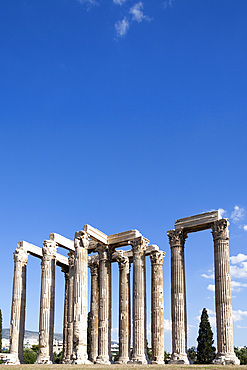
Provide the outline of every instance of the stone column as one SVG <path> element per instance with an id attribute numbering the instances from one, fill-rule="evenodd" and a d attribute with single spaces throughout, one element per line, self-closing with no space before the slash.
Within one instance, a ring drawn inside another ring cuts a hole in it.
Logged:
<path id="1" fill-rule="evenodd" d="M 152 364 L 164 364 L 164 309 L 163 286 L 163 260 L 165 253 L 161 251 L 156 251 L 151 253 L 150 257 L 151 259 L 152 274 L 151 291 L 151 323 L 152 345 Z"/>
<path id="2" fill-rule="evenodd" d="M 99 301 L 99 280 L 98 269 L 99 263 L 98 261 L 93 263 L 89 266 L 91 271 L 91 293 L 90 316 L 90 348 L 89 359 L 91 362 L 95 362 L 98 355 L 98 323 Z"/>
<path id="3" fill-rule="evenodd" d="M 67 350 L 65 363 L 70 363 L 72 359 L 73 347 L 73 319 L 74 315 L 73 296 L 73 292 L 74 272 L 74 254 L 70 253 L 69 254 L 69 259 L 68 257 L 69 265 L 69 276 L 68 297 L 68 320 L 67 341 Z"/>
<path id="4" fill-rule="evenodd" d="M 64 306 L 64 316 L 63 335 L 63 356 L 62 363 L 65 363 L 67 358 L 68 344 L 68 299 L 69 281 L 69 274 L 67 271 L 63 271 L 65 276 L 65 287 Z"/>
<path id="5" fill-rule="evenodd" d="M 74 314 L 73 337 L 73 364 L 85 364 L 89 362 L 87 359 L 87 326 L 88 304 L 88 265 L 87 261 L 88 253 L 88 248 L 89 242 L 87 233 L 84 231 L 79 231 L 75 233 L 74 247 L 75 245 L 74 268 Z"/>
<path id="6" fill-rule="evenodd" d="M 110 352 L 111 342 L 110 338 L 111 338 L 111 288 L 111 265 L 110 254 L 109 250 L 107 246 L 101 246 L 98 248 L 99 258 L 99 317 L 98 340 L 98 355 L 95 363 L 102 364 L 111 364 L 111 356 Z"/>
<path id="7" fill-rule="evenodd" d="M 145 329 L 145 308 L 146 304 L 145 299 L 145 253 L 147 242 L 145 238 L 141 237 L 131 242 L 133 249 L 133 350 L 132 359 L 133 363 L 143 364 L 147 364 L 148 360 L 146 354 L 146 344 L 145 340 L 146 336 Z"/>
<path id="8" fill-rule="evenodd" d="M 215 359 L 213 362 L 216 364 L 239 364 L 240 362 L 234 352 L 233 329 L 232 308 L 231 284 L 229 250 L 229 229 L 228 231 L 229 224 L 228 219 L 222 219 L 215 222 L 212 226 L 212 231 L 214 242 L 214 252 L 215 274 L 215 290 L 216 312 L 217 334 L 217 347 L 218 351 Z"/>
<path id="9" fill-rule="evenodd" d="M 130 270 L 129 257 L 121 256 L 117 258 L 120 273 L 119 280 L 119 359 L 117 363 L 121 363 L 126 364 L 129 362 L 130 356 L 130 339 L 131 335 L 130 334 L 131 330 L 130 325 L 130 318 L 131 314 L 130 309 Z"/>
<path id="10" fill-rule="evenodd" d="M 38 364 L 52 364 L 53 360 L 53 342 L 54 320 L 54 311 L 55 289 L 55 275 L 56 253 L 56 243 L 53 241 L 47 240 L 44 241 L 42 250 L 43 256 L 41 264 L 42 268 L 41 288 L 40 311 L 39 336 L 39 353 L 36 362 Z"/>
<path id="11" fill-rule="evenodd" d="M 189 364 L 189 360 L 187 354 L 187 324 L 186 301 L 185 274 L 184 251 L 184 245 L 186 237 L 187 237 L 183 230 L 171 230 L 167 232 L 169 239 L 171 250 L 171 300 L 172 322 L 172 354 L 169 363 L 174 364 Z"/>
<path id="12" fill-rule="evenodd" d="M 26 296 L 26 266 L 28 258 L 28 253 L 19 242 L 14 254 L 14 278 L 13 283 L 12 306 L 11 312 L 10 333 L 10 358 L 8 362 L 13 364 L 17 364 L 24 363 L 23 356 L 23 346 L 25 326 L 25 318 Z"/>

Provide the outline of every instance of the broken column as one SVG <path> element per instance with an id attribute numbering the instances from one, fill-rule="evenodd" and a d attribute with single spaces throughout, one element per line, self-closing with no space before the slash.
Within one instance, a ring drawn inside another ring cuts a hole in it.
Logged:
<path id="1" fill-rule="evenodd" d="M 229 247 L 229 224 L 228 219 L 222 219 L 215 222 L 212 226 L 212 231 L 214 243 L 215 282 L 215 290 L 216 312 L 217 336 L 217 353 L 216 358 L 213 362 L 217 364 L 229 365 L 227 364 L 239 365 L 240 363 L 234 352 L 233 330 L 232 309 L 231 283 L 230 270 Z"/>
<path id="2" fill-rule="evenodd" d="M 146 345 L 145 338 L 146 340 L 145 326 L 145 308 L 146 304 L 145 299 L 145 253 L 146 247 L 148 243 L 144 237 L 140 237 L 131 242 L 133 251 L 133 350 L 132 359 L 133 363 L 143 364 L 147 364 Z"/>
<path id="3" fill-rule="evenodd" d="M 52 364 L 53 360 L 53 342 L 54 320 L 54 310 L 55 288 L 55 275 L 56 253 L 56 244 L 54 241 L 46 240 L 43 244 L 42 252 L 43 256 L 41 264 L 42 269 L 41 286 L 40 311 L 39 336 L 39 353 L 36 362 L 38 364 Z"/>
<path id="4" fill-rule="evenodd" d="M 169 363 L 174 364 L 189 364 L 187 353 L 187 324 L 186 301 L 185 274 L 184 251 L 184 246 L 186 235 L 182 230 L 171 230 L 167 232 L 169 239 L 171 250 L 171 301 L 172 323 L 172 354 Z"/>
<path id="5" fill-rule="evenodd" d="M 163 286 L 163 260 L 165 253 L 161 251 L 155 251 L 150 254 L 152 271 L 151 298 L 151 326 L 152 348 L 152 364 L 164 364 L 164 309 Z"/>
<path id="6" fill-rule="evenodd" d="M 25 318 L 26 296 L 26 266 L 28 258 L 28 254 L 21 242 L 17 244 L 17 247 L 14 253 L 14 277 L 13 282 L 12 305 L 11 313 L 10 332 L 10 358 L 8 363 L 13 364 L 17 364 L 24 363 L 23 356 L 23 348 L 25 325 Z"/>
<path id="7" fill-rule="evenodd" d="M 130 308 L 130 267 L 129 258 L 123 255 L 118 257 L 117 256 L 117 260 L 119 265 L 119 273 L 120 271 L 119 280 L 119 358 L 117 363 L 127 364 L 130 358 L 130 335 L 131 331 L 130 320 L 131 315 Z"/>
<path id="8" fill-rule="evenodd" d="M 99 319 L 98 321 L 99 305 L 99 276 L 98 272 L 99 262 L 97 261 L 95 262 L 90 264 L 91 276 L 91 293 L 90 316 L 90 347 L 89 360 L 92 362 L 96 361 L 96 359 L 98 355 L 98 327 Z"/>
<path id="9" fill-rule="evenodd" d="M 74 245 L 75 249 L 74 262 L 74 313 L 73 336 L 73 364 L 84 364 L 88 363 L 87 358 L 87 326 L 88 304 L 88 265 L 87 261 L 88 253 L 88 248 L 89 242 L 87 233 L 84 231 L 79 231 L 75 233 Z"/>

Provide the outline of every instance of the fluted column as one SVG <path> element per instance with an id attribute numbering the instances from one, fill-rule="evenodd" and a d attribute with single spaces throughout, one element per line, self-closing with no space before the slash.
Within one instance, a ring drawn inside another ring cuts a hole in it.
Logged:
<path id="1" fill-rule="evenodd" d="M 69 254 L 69 259 L 68 257 L 69 265 L 69 275 L 68 296 L 68 320 L 67 341 L 67 350 L 65 362 L 69 364 L 72 360 L 73 346 L 73 326 L 74 310 L 73 301 L 74 271 L 74 254 L 70 253 Z"/>
<path id="2" fill-rule="evenodd" d="M 187 354 L 187 324 L 186 301 L 185 274 L 184 251 L 184 246 L 186 235 L 182 230 L 171 230 L 167 232 L 169 239 L 171 250 L 171 300 L 172 322 L 172 354 L 169 363 L 174 364 L 188 364 L 189 362 Z"/>
<path id="3" fill-rule="evenodd" d="M 146 346 L 145 337 L 146 339 L 145 326 L 145 305 L 146 307 L 145 296 L 145 252 L 147 244 L 147 239 L 141 237 L 131 242 L 133 251 L 133 351 L 132 360 L 134 363 L 145 364 L 147 363 Z"/>
<path id="4" fill-rule="evenodd" d="M 229 224 L 228 219 L 222 219 L 215 222 L 212 226 L 212 231 L 214 242 L 214 252 L 215 274 L 215 290 L 216 312 L 217 336 L 217 353 L 216 358 L 214 361 L 215 364 L 238 364 L 240 363 L 234 352 L 233 329 L 232 308 L 231 284 L 229 250 L 229 229 L 228 231 Z"/>
<path id="5" fill-rule="evenodd" d="M 62 363 L 65 363 L 67 358 L 68 346 L 68 299 L 69 281 L 69 273 L 66 271 L 62 271 L 64 272 L 65 280 L 65 285 L 64 304 L 64 316 L 63 335 L 63 356 Z"/>
<path id="6" fill-rule="evenodd" d="M 163 260 L 165 253 L 161 251 L 156 251 L 151 253 L 150 257 L 151 259 L 152 274 L 151 291 L 151 324 L 152 346 L 152 364 L 164 364 L 164 309 L 163 286 Z"/>
<path id="7" fill-rule="evenodd" d="M 41 264 L 42 268 L 41 287 L 40 310 L 39 337 L 39 353 L 37 358 L 36 363 L 41 364 L 51 364 L 53 361 L 53 342 L 54 320 L 54 310 L 55 288 L 55 274 L 56 252 L 56 243 L 53 241 L 48 240 L 44 241 L 42 250 L 43 256 Z"/>
<path id="8" fill-rule="evenodd" d="M 119 279 L 119 359 L 117 363 L 128 363 L 130 356 L 130 334 L 131 330 L 130 325 L 130 318 L 131 314 L 130 309 L 130 269 L 129 258 L 125 256 L 121 256 L 117 258 L 119 266 L 119 273 L 120 271 Z"/>
<path id="9" fill-rule="evenodd" d="M 89 360 L 92 362 L 96 361 L 96 359 L 98 355 L 98 323 L 99 301 L 99 276 L 98 271 L 99 263 L 98 261 L 93 263 L 89 266 L 91 271 L 91 293 L 90 316 L 90 347 Z"/>
<path id="10" fill-rule="evenodd" d="M 75 246 L 74 267 L 74 314 L 73 337 L 73 363 L 78 364 L 84 364 L 88 363 L 87 358 L 87 326 L 88 304 L 88 262 L 87 264 L 88 248 L 89 242 L 87 233 L 84 231 L 79 231 L 75 233 L 74 248 Z"/>
<path id="11" fill-rule="evenodd" d="M 98 355 L 95 363 L 104 364 L 111 364 L 111 356 L 110 352 L 111 342 L 111 294 L 111 268 L 110 253 L 107 246 L 101 246 L 98 248 L 99 258 L 99 317 L 98 340 Z"/>
<path id="12" fill-rule="evenodd" d="M 25 318 L 26 296 L 26 266 L 28 258 L 28 254 L 27 252 L 20 242 L 17 245 L 17 247 L 14 253 L 14 277 L 13 282 L 12 305 L 11 313 L 10 332 L 10 350 L 11 358 L 9 363 L 16 364 L 24 363 L 23 356 L 23 346 L 25 326 Z"/>

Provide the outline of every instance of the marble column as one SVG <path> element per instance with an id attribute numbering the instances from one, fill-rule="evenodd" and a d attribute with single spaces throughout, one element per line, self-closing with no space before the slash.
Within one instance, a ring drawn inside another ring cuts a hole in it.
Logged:
<path id="1" fill-rule="evenodd" d="M 11 364 L 17 364 L 24 363 L 23 356 L 23 348 L 25 325 L 25 318 L 26 296 L 26 266 L 28 258 L 28 252 L 23 248 L 21 243 L 18 243 L 14 255 L 14 278 L 13 283 L 12 306 L 11 312 L 10 333 L 10 358 L 8 362 Z"/>
<path id="2" fill-rule="evenodd" d="M 73 319 L 74 315 L 73 298 L 73 292 L 74 272 L 74 255 L 73 253 L 69 253 L 69 259 L 68 257 L 69 265 L 69 275 L 68 296 L 68 320 L 67 341 L 67 350 L 65 362 L 70 363 L 72 359 L 73 347 Z"/>
<path id="3" fill-rule="evenodd" d="M 119 278 L 119 359 L 117 363 L 121 363 L 126 364 L 130 361 L 130 344 L 131 334 L 130 319 L 131 315 L 130 308 L 130 267 L 129 258 L 125 256 L 121 256 L 117 258 L 119 266 L 119 273 L 120 271 Z"/>
<path id="4" fill-rule="evenodd" d="M 152 364 L 164 364 L 164 309 L 163 286 L 163 260 L 165 253 L 161 251 L 156 251 L 151 253 L 150 257 L 151 259 L 151 266 L 152 270 L 151 277 L 152 281 L 151 282 L 151 325 L 152 347 Z"/>
<path id="5" fill-rule="evenodd" d="M 73 364 L 85 364 L 90 362 L 87 359 L 87 326 L 88 304 L 88 262 L 87 264 L 88 250 L 89 242 L 87 233 L 84 231 L 79 231 L 75 233 L 74 248 L 75 246 L 74 267 L 74 314 L 73 337 Z"/>
<path id="6" fill-rule="evenodd" d="M 213 362 L 216 364 L 233 364 L 235 365 L 240 363 L 234 352 L 233 330 L 232 307 L 231 284 L 230 268 L 229 249 L 229 224 L 228 219 L 222 219 L 215 222 L 212 226 L 212 231 L 214 242 L 214 252 L 215 274 L 215 291 L 216 313 L 217 335 L 217 353 L 216 358 Z"/>
<path id="7" fill-rule="evenodd" d="M 56 253 L 56 243 L 53 241 L 48 240 L 44 241 L 42 250 L 43 256 L 41 264 L 42 268 L 41 287 L 40 312 L 39 335 L 39 353 L 36 362 L 38 364 L 51 364 L 53 361 L 53 342 L 54 320 L 55 286 L 55 275 Z"/>
<path id="8" fill-rule="evenodd" d="M 141 237 L 131 242 L 133 251 L 133 350 L 132 359 L 133 363 L 143 364 L 147 364 L 146 346 L 145 319 L 145 308 L 146 304 L 145 297 L 145 253 L 147 242 L 145 238 Z"/>
<path id="9" fill-rule="evenodd" d="M 98 355 L 95 363 L 102 364 L 110 364 L 111 362 L 111 303 L 111 263 L 110 252 L 107 246 L 101 246 L 98 248 L 99 258 L 99 317 L 98 340 Z"/>
<path id="10" fill-rule="evenodd" d="M 88 267 L 90 267 L 91 275 L 91 291 L 90 314 L 90 348 L 89 359 L 91 362 L 95 362 L 98 355 L 98 323 L 99 301 L 99 276 L 98 271 L 99 263 L 98 261 L 93 263 Z"/>
<path id="11" fill-rule="evenodd" d="M 187 324 L 186 301 L 185 274 L 184 249 L 185 238 L 187 237 L 183 230 L 171 230 L 167 232 L 169 239 L 171 250 L 171 300 L 172 322 L 172 354 L 169 363 L 174 364 L 189 364 L 189 360 L 187 354 Z"/>
<path id="12" fill-rule="evenodd" d="M 65 363 L 67 358 L 68 344 L 68 299 L 69 281 L 69 273 L 66 271 L 62 271 L 64 272 L 65 280 L 65 285 L 64 304 L 64 315 L 63 334 L 63 356 L 62 363 Z"/>

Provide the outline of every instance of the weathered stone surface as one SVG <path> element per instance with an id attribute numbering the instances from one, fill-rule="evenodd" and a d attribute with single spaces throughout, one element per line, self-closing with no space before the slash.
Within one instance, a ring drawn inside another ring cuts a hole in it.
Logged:
<path id="1" fill-rule="evenodd" d="M 75 233 L 74 248 L 75 246 L 74 267 L 74 311 L 73 334 L 73 363 L 78 364 L 84 364 L 88 363 L 87 358 L 87 325 L 88 303 L 88 267 L 87 260 L 88 250 L 87 250 L 89 243 L 88 236 L 85 231 L 80 231 Z"/>
<path id="2" fill-rule="evenodd" d="M 218 220 L 222 218 L 220 213 L 217 209 L 217 211 L 213 211 L 196 215 L 176 220 L 175 223 L 175 230 L 183 229 L 187 233 L 194 232 L 211 228 L 213 223 Z"/>
<path id="3" fill-rule="evenodd" d="M 55 288 L 55 269 L 56 247 L 56 243 L 47 239 L 43 244 L 43 250 L 42 248 L 43 258 L 41 263 L 42 269 L 41 288 L 40 311 L 39 339 L 39 353 L 37 358 L 36 363 L 41 364 L 51 364 L 53 361 L 53 341 L 54 319 L 54 310 Z"/>
<path id="4" fill-rule="evenodd" d="M 152 363 L 155 364 L 164 364 L 164 308 L 163 285 L 163 260 L 165 253 L 161 251 L 153 251 L 150 256 L 151 260 L 152 273 L 151 290 L 151 326 L 152 348 L 152 354 L 153 358 Z"/>
<path id="5" fill-rule="evenodd" d="M 62 363 L 66 363 L 67 355 L 68 357 L 68 307 L 69 301 L 68 303 L 69 295 L 69 274 L 68 272 L 64 272 L 65 278 L 65 288 L 64 307 L 64 314 L 63 333 L 63 356 Z"/>
<path id="6" fill-rule="evenodd" d="M 70 253 L 69 256 L 69 276 L 68 297 L 68 319 L 67 340 L 67 347 L 65 363 L 71 363 L 72 359 L 73 347 L 73 331 L 74 311 L 73 301 L 74 273 L 74 253 Z"/>
<path id="7" fill-rule="evenodd" d="M 26 296 L 26 267 L 28 256 L 27 249 L 20 243 L 18 243 L 14 255 L 14 278 L 13 283 L 12 306 L 11 314 L 10 333 L 10 355 L 8 363 L 13 364 L 17 364 L 24 363 L 23 356 L 23 345 L 25 325 L 25 318 Z"/>
<path id="8" fill-rule="evenodd" d="M 172 354 L 169 363 L 174 364 L 188 364 L 189 362 L 187 354 L 187 325 L 186 302 L 185 276 L 184 253 L 184 245 L 186 234 L 181 230 L 171 230 L 167 232 L 171 248 L 171 301 L 172 323 Z"/>
<path id="9" fill-rule="evenodd" d="M 229 247 L 229 230 L 228 232 L 229 223 L 227 219 L 222 219 L 215 222 L 212 227 L 212 231 L 214 242 L 215 281 L 215 289 L 216 311 L 217 337 L 217 347 L 218 349 L 216 357 L 214 361 L 215 364 L 239 364 L 240 362 L 234 352 L 233 330 L 232 309 L 231 283 L 230 270 Z"/>
<path id="10" fill-rule="evenodd" d="M 99 261 L 97 261 L 93 263 L 92 262 L 89 266 L 91 271 L 91 294 L 90 317 L 90 347 L 89 360 L 94 363 L 96 361 L 98 354 L 98 326 L 99 322 L 98 318 L 99 314 Z"/>
<path id="11" fill-rule="evenodd" d="M 111 252 L 107 246 L 102 245 L 98 247 L 99 259 L 99 316 L 98 339 L 98 355 L 95 363 L 104 364 L 111 364 L 111 351 L 110 353 L 111 345 Z"/>
<path id="12" fill-rule="evenodd" d="M 147 239 L 141 237 L 136 239 L 131 242 L 133 250 L 133 350 L 132 359 L 133 363 L 143 364 L 147 363 L 146 347 L 145 316 L 146 304 L 145 297 L 146 299 L 145 288 L 145 251 L 148 243 Z"/>
<path id="13" fill-rule="evenodd" d="M 107 239 L 107 235 L 102 232 L 99 230 L 95 228 L 90 225 L 86 224 L 87 225 L 84 225 L 83 229 L 88 235 L 91 239 L 103 244 L 107 245 L 108 243 Z"/>
<path id="14" fill-rule="evenodd" d="M 136 230 L 131 230 L 115 234 L 108 236 L 108 243 L 109 245 L 113 245 L 118 244 L 118 246 L 130 244 L 130 241 L 136 238 L 138 238 L 142 236 L 142 235 L 139 231 L 135 229 Z"/>
<path id="15" fill-rule="evenodd" d="M 59 234 L 55 233 L 51 233 L 50 236 L 50 240 L 51 240 L 55 241 L 58 246 L 67 249 L 72 252 L 75 252 L 74 243 L 74 241 L 63 236 Z"/>

